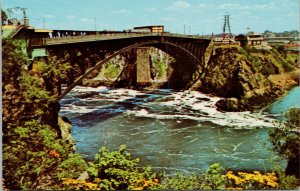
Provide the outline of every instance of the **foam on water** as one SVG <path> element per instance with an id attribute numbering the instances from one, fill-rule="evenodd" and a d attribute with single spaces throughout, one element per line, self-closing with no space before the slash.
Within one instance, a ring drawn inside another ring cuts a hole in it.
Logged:
<path id="1" fill-rule="evenodd" d="M 109 88 L 108 88 L 104 86 L 100 86 L 95 88 L 91 87 L 77 86 L 73 89 L 72 88 L 72 92 L 102 92 L 109 91 Z"/>
<path id="2" fill-rule="evenodd" d="M 90 108 L 87 106 L 80 106 L 72 105 L 69 105 L 61 107 L 61 112 L 79 113 L 81 114 L 90 113 L 94 111 L 98 110 L 98 108 Z"/>
<path id="3" fill-rule="evenodd" d="M 152 118 L 159 119 L 192 120 L 200 122 L 209 122 L 221 126 L 229 126 L 237 128 L 274 127 L 273 120 L 260 113 L 240 112 L 219 112 L 214 104 L 222 98 L 210 96 L 196 91 L 186 91 L 174 92 L 171 90 L 165 89 L 152 92 L 150 91 L 142 91 L 127 89 L 112 89 L 102 86 L 95 88 L 78 86 L 71 91 L 75 93 L 79 92 L 98 92 L 100 96 L 94 96 L 91 98 L 86 98 L 79 101 L 86 101 L 87 105 L 89 100 L 94 102 L 98 100 L 99 102 L 104 100 L 116 103 L 129 103 L 143 106 L 140 108 L 122 108 L 126 114 L 130 116 Z M 102 108 L 104 106 L 100 103 L 93 108 L 86 106 L 77 106 L 72 104 L 63 106 L 61 111 L 66 112 L 84 114 L 92 112 Z M 151 112 L 155 106 L 159 107 L 163 106 L 169 108 L 161 112 Z M 110 110 L 107 107 L 107 111 L 111 112 L 114 110 L 119 113 L 121 111 L 117 109 Z M 160 102 L 155 102 L 155 98 L 163 98 Z M 160 93 L 167 93 L 167 95 L 160 95 Z M 176 112 L 172 112 L 171 108 L 175 109 Z"/>
<path id="4" fill-rule="evenodd" d="M 157 104 L 165 106 L 177 108 L 177 110 L 184 108 L 188 108 L 191 112 L 188 114 L 179 114 L 175 113 L 166 115 L 167 114 L 151 113 L 144 109 L 138 110 L 134 110 L 126 111 L 130 115 L 134 115 L 138 117 L 147 117 L 161 119 L 187 119 L 199 121 L 209 121 L 215 124 L 222 126 L 229 126 L 250 128 L 259 127 L 274 127 L 273 119 L 266 120 L 266 116 L 259 113 L 241 112 L 222 112 L 218 111 L 215 105 L 221 98 L 217 97 L 210 97 L 199 92 L 191 91 L 186 91 L 182 92 L 178 92 L 164 98 L 169 101 L 162 101 Z M 207 115 L 201 115 L 201 113 L 205 113 Z M 205 99 L 205 101 L 202 100 Z"/>

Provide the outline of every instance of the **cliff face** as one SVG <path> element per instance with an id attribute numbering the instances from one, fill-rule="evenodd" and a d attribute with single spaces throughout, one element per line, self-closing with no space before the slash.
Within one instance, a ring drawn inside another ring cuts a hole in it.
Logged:
<path id="1" fill-rule="evenodd" d="M 214 48 L 213 54 L 210 59 L 207 70 L 201 84 L 200 91 L 220 96 L 226 98 L 217 103 L 219 109 L 229 111 L 235 111 L 252 109 L 276 98 L 284 92 L 281 89 L 274 85 L 274 83 L 268 79 L 269 75 L 282 73 L 294 69 L 276 50 L 265 50 L 247 49 L 245 50 L 237 46 L 219 46 Z"/>

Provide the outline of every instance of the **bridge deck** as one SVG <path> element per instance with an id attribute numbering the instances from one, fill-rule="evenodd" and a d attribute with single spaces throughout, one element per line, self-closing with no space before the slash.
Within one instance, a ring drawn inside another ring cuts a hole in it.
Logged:
<path id="1" fill-rule="evenodd" d="M 159 37 L 157 36 L 164 37 L 175 37 L 187 39 L 192 39 L 207 40 L 210 38 L 204 38 L 197 35 L 185 35 L 166 33 L 120 33 L 118 34 L 105 34 L 89 35 L 71 36 L 56 38 L 32 38 L 30 41 L 30 46 L 33 47 L 47 46 L 64 44 L 77 43 L 85 42 L 100 41 L 110 40 L 125 39 L 141 37 Z"/>

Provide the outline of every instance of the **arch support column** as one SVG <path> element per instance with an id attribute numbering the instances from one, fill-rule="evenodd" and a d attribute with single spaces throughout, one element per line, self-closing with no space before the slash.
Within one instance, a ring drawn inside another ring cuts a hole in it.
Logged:
<path id="1" fill-rule="evenodd" d="M 136 48 L 137 59 L 136 60 L 136 67 L 137 85 L 140 86 L 146 86 L 151 84 L 151 72 L 150 63 L 149 48 L 145 47 L 138 47 L 140 48 Z"/>

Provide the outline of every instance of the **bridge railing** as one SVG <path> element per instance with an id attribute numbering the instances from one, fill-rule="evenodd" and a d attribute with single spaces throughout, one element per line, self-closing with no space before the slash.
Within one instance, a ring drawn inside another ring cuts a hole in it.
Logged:
<path id="1" fill-rule="evenodd" d="M 68 36 L 56 38 L 32 38 L 30 41 L 30 45 L 33 46 L 53 45 L 60 44 L 75 43 L 93 41 L 98 41 L 109 40 L 127 38 L 141 37 L 154 36 L 175 37 L 204 39 L 204 38 L 197 35 L 185 35 L 169 33 L 118 33 L 116 34 L 110 33 L 106 34 L 86 35 L 72 36 Z"/>

